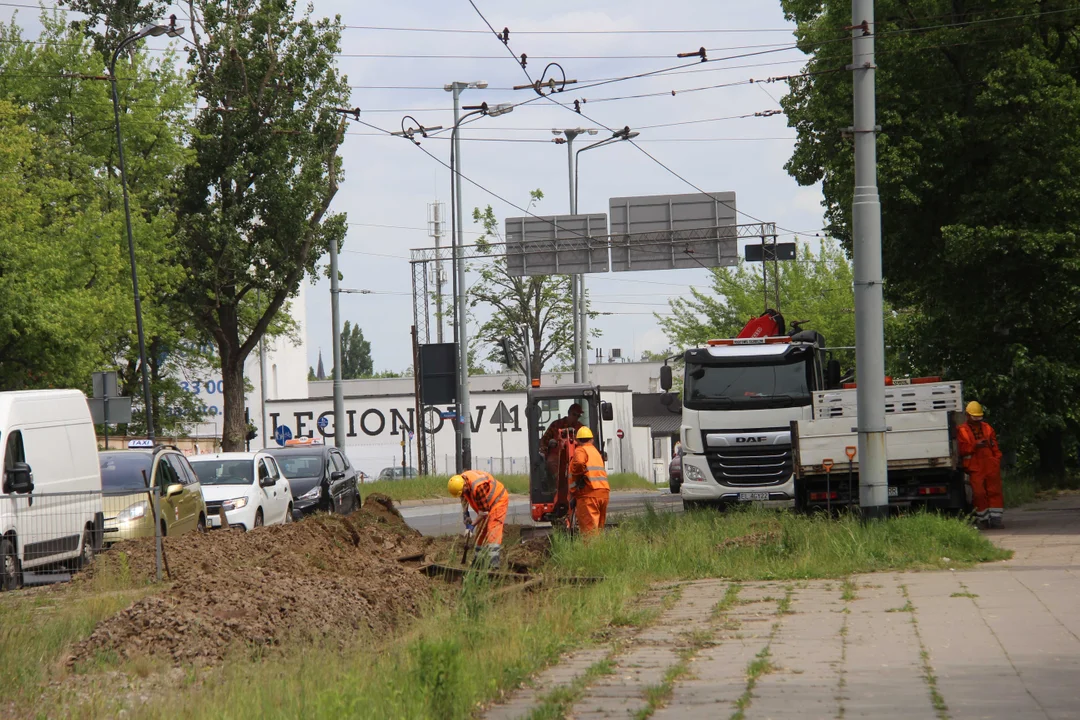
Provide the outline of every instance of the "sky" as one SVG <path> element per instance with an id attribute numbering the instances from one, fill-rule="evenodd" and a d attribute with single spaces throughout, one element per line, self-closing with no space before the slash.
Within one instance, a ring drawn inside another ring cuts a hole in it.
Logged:
<path id="1" fill-rule="evenodd" d="M 340 15 L 345 25 L 339 66 L 353 88 L 350 106 L 361 108 L 360 120 L 383 130 L 399 130 L 406 114 L 426 126 L 453 125 L 452 98 L 442 87 L 449 82 L 487 81 L 489 87 L 463 93 L 462 104 L 521 102 L 536 93 L 509 89 L 529 81 L 510 53 L 527 55 L 527 73 L 537 79 L 553 57 L 578 84 L 668 68 L 684 63 L 675 54 L 705 48 L 712 61 L 675 73 L 622 81 L 576 91 L 572 85 L 554 97 L 565 106 L 582 99 L 582 115 L 542 99 L 500 117 L 482 119 L 462 131 L 461 167 L 466 231 L 475 233 L 470 210 L 490 204 L 500 221 L 524 213 L 472 184 L 469 180 L 524 208 L 531 190 L 541 189 L 546 197 L 530 211 L 543 216 L 569 213 L 567 151 L 553 142 L 552 128 L 599 128 L 598 141 L 624 125 L 642 133 L 634 142 L 670 169 L 666 169 L 629 143 L 618 143 L 581 155 L 578 213 L 605 213 L 610 197 L 707 192 L 736 192 L 739 211 L 807 237 L 822 227 L 821 188 L 800 186 L 783 170 L 795 141 L 784 114 L 756 118 L 752 114 L 777 110 L 788 85 L 781 81 L 684 91 L 798 73 L 806 57 L 793 47 L 792 25 L 785 20 L 778 0 L 723 0 L 502 2 L 473 0 L 495 29 L 510 28 L 508 47 L 492 34 L 469 0 L 385 4 L 344 0 L 312 0 L 315 17 Z M 341 288 L 374 292 L 341 295 L 341 318 L 359 325 L 370 342 L 376 370 L 403 370 L 411 365 L 411 296 L 410 249 L 434 246 L 426 225 L 431 202 L 450 203 L 450 172 L 411 143 L 353 121 L 342 147 L 344 178 L 332 208 L 348 215 L 349 229 L 340 258 Z M 604 314 L 592 323 L 602 334 L 589 354 L 619 348 L 625 358 L 670 347 L 653 314 L 667 312 L 667 298 L 688 295 L 690 286 L 707 287 L 708 272 L 698 269 L 587 275 L 593 309 Z M 314 367 L 321 349 L 329 372 L 331 347 L 329 282 L 323 277 L 307 289 L 308 362 Z M 450 141 L 432 138 L 421 147 L 448 163 Z M 36 31 L 36 10 L 20 9 L 19 20 L 29 35 Z M 183 23 L 184 8 L 173 8 Z M 676 30 L 681 32 L 614 32 Z"/>

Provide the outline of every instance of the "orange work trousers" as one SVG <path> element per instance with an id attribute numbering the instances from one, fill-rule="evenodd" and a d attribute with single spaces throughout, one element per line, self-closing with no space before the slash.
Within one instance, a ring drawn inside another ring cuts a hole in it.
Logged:
<path id="1" fill-rule="evenodd" d="M 506 494 L 491 510 L 487 516 L 487 520 L 476 534 L 476 544 L 477 548 L 487 545 L 497 546 L 501 547 L 504 532 L 505 522 L 509 504 L 509 494 Z"/>
<path id="2" fill-rule="evenodd" d="M 575 514 L 580 532 L 584 537 L 598 533 L 604 528 L 606 521 L 606 515 L 609 498 L 607 491 L 603 491 L 596 494 L 583 497 L 577 497 L 575 503 Z"/>
<path id="3" fill-rule="evenodd" d="M 989 470 L 972 472 L 969 476 L 972 489 L 974 507 L 977 513 L 981 515 L 985 514 L 991 509 L 1003 509 L 1003 497 L 1002 482 L 1000 471 Z"/>

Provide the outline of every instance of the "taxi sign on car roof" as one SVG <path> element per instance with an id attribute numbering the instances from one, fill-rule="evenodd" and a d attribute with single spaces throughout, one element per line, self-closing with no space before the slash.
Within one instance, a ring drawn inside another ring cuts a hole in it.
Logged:
<path id="1" fill-rule="evenodd" d="M 149 439 L 133 439 L 128 442 L 128 449 L 152 449 L 154 446 L 154 442 Z"/>

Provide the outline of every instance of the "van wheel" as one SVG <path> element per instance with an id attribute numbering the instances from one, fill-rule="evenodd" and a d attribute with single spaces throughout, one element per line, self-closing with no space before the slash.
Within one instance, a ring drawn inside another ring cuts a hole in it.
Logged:
<path id="1" fill-rule="evenodd" d="M 264 523 L 263 510 L 260 508 L 258 508 L 254 520 L 253 527 L 262 527 Z"/>
<path id="2" fill-rule="evenodd" d="M 88 567 L 92 562 L 94 557 L 93 534 L 92 530 L 89 526 L 84 530 L 82 542 L 82 550 L 77 562 L 76 569 L 82 569 Z"/>
<path id="3" fill-rule="evenodd" d="M 196 531 L 199 533 L 207 533 L 207 526 L 206 519 L 205 515 L 200 514 L 197 523 Z"/>
<path id="4" fill-rule="evenodd" d="M 293 522 L 293 505 L 290 503 L 287 508 L 287 510 L 284 521 L 285 525 Z"/>
<path id="5" fill-rule="evenodd" d="M 14 545 L 10 538 L 3 538 L 0 542 L 0 590 L 11 591 L 18 589 L 22 583 L 22 578 Z"/>
<path id="6" fill-rule="evenodd" d="M 167 536 L 167 525 L 166 523 L 163 519 L 161 522 L 161 537 L 164 538 Z"/>

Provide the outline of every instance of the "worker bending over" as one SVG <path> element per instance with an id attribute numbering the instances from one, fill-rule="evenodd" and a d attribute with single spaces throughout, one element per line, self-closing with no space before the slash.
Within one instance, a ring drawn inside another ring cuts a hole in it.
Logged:
<path id="1" fill-rule="evenodd" d="M 576 437 L 579 443 L 575 450 L 570 465 L 570 496 L 573 502 L 580 532 L 585 536 L 597 533 L 604 528 L 609 497 L 609 485 L 605 463 L 599 451 L 593 444 L 593 433 L 589 427 L 581 427 L 577 432 Z"/>
<path id="2" fill-rule="evenodd" d="M 504 530 L 509 503 L 509 494 L 504 485 L 490 474 L 476 470 L 469 470 L 451 477 L 448 483 L 448 491 L 452 496 L 461 498 L 465 526 L 469 532 L 476 528 L 474 563 L 480 563 L 487 559 L 493 569 L 498 569 Z M 474 526 L 469 510 L 470 507 L 479 514 Z"/>
<path id="3" fill-rule="evenodd" d="M 967 421 L 958 428 L 958 443 L 964 469 L 970 478 L 977 521 L 991 528 L 1003 528 L 1003 495 L 1000 468 L 1001 453 L 993 428 L 983 420 L 984 411 L 980 403 L 973 401 L 966 406 Z"/>

